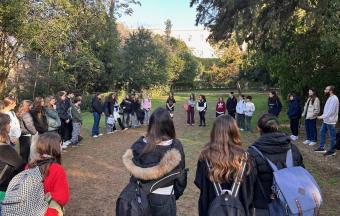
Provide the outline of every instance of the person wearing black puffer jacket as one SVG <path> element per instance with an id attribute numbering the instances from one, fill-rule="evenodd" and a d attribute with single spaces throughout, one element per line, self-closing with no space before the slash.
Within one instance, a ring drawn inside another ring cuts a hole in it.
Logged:
<path id="1" fill-rule="evenodd" d="M 288 149 L 292 149 L 293 160 L 294 162 L 294 166 L 300 166 L 304 167 L 303 160 L 302 156 L 299 150 L 295 145 L 291 143 L 290 137 L 284 133 L 279 132 L 279 122 L 276 116 L 269 114 L 264 114 L 258 121 L 257 125 L 259 130 L 260 130 L 261 136 L 257 139 L 253 145 L 263 154 L 273 162 L 279 169 L 286 168 L 286 157 Z M 273 184 L 273 171 L 269 165 L 255 150 L 250 147 L 248 150 L 253 161 L 255 171 L 256 175 L 256 180 L 254 188 L 254 196 L 253 203 L 256 210 L 256 216 L 264 216 L 269 215 L 268 206 L 272 192 L 271 188 Z"/>
<path id="2" fill-rule="evenodd" d="M 96 93 L 92 100 L 91 105 L 92 110 L 94 119 L 94 121 L 92 129 L 92 136 L 93 138 L 97 138 L 97 137 L 102 135 L 102 133 L 100 133 L 99 125 L 100 123 L 101 115 L 103 112 L 103 106 L 101 102 L 101 97 L 100 93 Z"/>
<path id="3" fill-rule="evenodd" d="M 151 213 L 147 215 L 156 216 L 176 216 L 176 200 L 182 196 L 187 184 L 187 175 L 185 170 L 185 157 L 183 147 L 180 141 L 176 137 L 174 125 L 169 113 L 165 108 L 157 108 L 151 116 L 146 137 L 139 138 L 123 156 L 123 164 L 132 176 L 130 180 L 133 182 L 138 180 L 145 184 L 157 182 L 158 188 L 148 195 L 148 199 Z M 164 182 L 164 177 L 175 171 L 185 171 L 171 182 Z M 117 202 L 116 215 L 127 215 L 126 209 Z"/>
<path id="4" fill-rule="evenodd" d="M 290 120 L 290 127 L 292 134 L 290 137 L 292 141 L 294 141 L 298 140 L 299 128 L 302 111 L 299 98 L 297 97 L 295 93 L 290 93 L 288 96 L 288 100 L 289 102 L 288 106 L 288 110 L 287 114 Z"/>

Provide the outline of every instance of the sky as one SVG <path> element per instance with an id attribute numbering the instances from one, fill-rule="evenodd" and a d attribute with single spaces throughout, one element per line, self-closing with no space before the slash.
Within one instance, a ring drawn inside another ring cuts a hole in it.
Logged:
<path id="1" fill-rule="evenodd" d="M 190 5 L 190 0 L 140 0 L 141 6 L 136 5 L 132 7 L 134 12 L 131 16 L 125 15 L 118 19 L 119 21 L 123 23 L 129 28 L 137 28 L 142 26 L 146 28 L 158 28 L 163 29 L 165 28 L 164 21 L 169 18 L 172 22 L 173 26 L 172 29 L 203 29 L 203 26 L 195 26 L 195 21 L 196 13 L 195 6 L 191 8 Z"/>

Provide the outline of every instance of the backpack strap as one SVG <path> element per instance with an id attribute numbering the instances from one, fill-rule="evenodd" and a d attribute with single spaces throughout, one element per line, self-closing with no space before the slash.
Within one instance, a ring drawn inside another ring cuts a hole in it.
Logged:
<path id="1" fill-rule="evenodd" d="M 215 191 L 216 196 L 220 196 L 222 193 L 222 188 L 220 184 L 215 182 L 216 181 L 212 181 Z M 209 171 L 211 171 L 212 166 L 208 160 L 206 159 L 205 161 Z"/>
<path id="2" fill-rule="evenodd" d="M 9 166 L 7 163 L 2 171 L 1 170 L 0 177 L 0 181 L 2 178 Z"/>
<path id="3" fill-rule="evenodd" d="M 252 145 L 252 146 L 249 147 L 251 148 L 259 154 L 264 160 L 268 162 L 268 163 L 274 172 L 279 170 L 278 169 L 277 167 L 272 161 L 262 154 L 262 152 L 256 148 L 256 147 Z"/>
<path id="4" fill-rule="evenodd" d="M 286 166 L 287 168 L 294 167 L 293 155 L 292 154 L 292 149 L 290 149 L 287 151 L 286 162 Z"/>

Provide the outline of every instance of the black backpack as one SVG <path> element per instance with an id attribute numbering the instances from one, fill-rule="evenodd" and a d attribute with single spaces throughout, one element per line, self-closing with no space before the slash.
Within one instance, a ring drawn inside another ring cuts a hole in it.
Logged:
<path id="1" fill-rule="evenodd" d="M 243 157 L 242 162 L 242 170 L 238 173 L 237 173 L 231 190 L 222 190 L 222 188 L 220 184 L 215 182 L 211 182 L 213 183 L 216 195 L 216 198 L 210 203 L 208 213 L 209 216 L 242 216 L 246 215 L 245 212 L 244 208 L 238 197 L 239 187 L 240 189 L 241 182 L 243 178 L 246 167 L 247 158 L 248 154 L 246 153 L 245 152 L 245 157 Z M 211 167 L 210 163 L 206 160 L 206 163 L 210 171 Z"/>
<path id="2" fill-rule="evenodd" d="M 186 174 L 188 170 L 184 169 L 185 170 L 176 170 L 159 180 L 154 181 L 145 183 L 143 183 L 139 180 L 132 177 L 129 183 L 123 190 L 119 196 L 116 203 L 116 216 L 150 216 L 151 212 L 149 204 L 148 195 L 157 189 L 162 187 L 172 182 L 181 176 Z"/>

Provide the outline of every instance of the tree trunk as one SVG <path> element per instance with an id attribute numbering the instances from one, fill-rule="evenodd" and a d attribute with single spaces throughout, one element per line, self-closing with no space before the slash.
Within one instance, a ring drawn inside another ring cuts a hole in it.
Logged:
<path id="1" fill-rule="evenodd" d="M 34 101 L 36 89 L 37 83 L 39 72 L 39 59 L 40 59 L 37 53 L 36 56 L 36 62 L 37 60 L 36 72 L 34 84 L 33 95 L 32 93 L 32 98 Z"/>
<path id="2" fill-rule="evenodd" d="M 50 90 L 50 75 L 52 63 L 52 57 L 50 54 L 49 59 L 49 65 L 47 79 L 47 86 L 48 84 L 47 89 L 48 93 L 52 92 Z"/>

